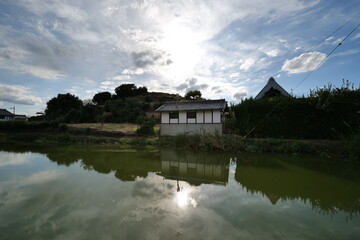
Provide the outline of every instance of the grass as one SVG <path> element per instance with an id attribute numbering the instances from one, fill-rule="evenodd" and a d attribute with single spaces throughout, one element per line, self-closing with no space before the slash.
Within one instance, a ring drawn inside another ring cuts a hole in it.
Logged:
<path id="1" fill-rule="evenodd" d="M 81 123 L 79 124 L 67 124 L 67 125 L 70 129 L 81 130 L 85 130 L 87 129 L 99 131 L 113 132 L 117 132 L 122 133 L 126 135 L 133 135 L 137 132 L 135 131 L 141 126 L 137 124 L 127 123 L 102 123 L 104 124 L 98 123 Z M 159 132 L 159 128 L 160 128 L 157 124 L 154 128 L 155 132 Z"/>
<path id="2" fill-rule="evenodd" d="M 237 152 L 266 152 L 317 155 L 334 158 L 338 158 L 360 160 L 360 153 L 359 149 L 360 139 L 360 134 L 354 135 L 352 139 L 348 141 L 302 140 L 272 139 L 248 139 L 243 141 L 241 136 L 228 134 L 223 135 L 215 134 L 187 135 L 183 134 L 172 137 L 156 137 L 159 135 L 145 137 L 136 135 L 136 131 L 140 125 L 134 124 L 126 124 L 104 123 L 102 127 L 99 123 L 84 123 L 82 124 L 69 124 L 65 125 L 64 130 L 60 128 L 61 123 L 58 130 L 45 129 L 43 130 L 37 129 L 30 131 L 26 131 L 8 132 L 0 133 L 0 138 L 3 141 L 26 142 L 72 144 L 70 143 L 88 144 L 113 144 L 143 146 L 153 146 L 175 148 L 187 150 L 210 151 Z M 155 126 L 155 133 L 159 133 L 159 126 Z"/>

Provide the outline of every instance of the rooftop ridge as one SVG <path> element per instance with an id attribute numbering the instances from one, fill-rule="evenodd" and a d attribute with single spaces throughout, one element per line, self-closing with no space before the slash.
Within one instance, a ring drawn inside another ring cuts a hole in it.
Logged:
<path id="1" fill-rule="evenodd" d="M 201 99 L 197 100 L 188 100 L 182 101 L 184 100 L 176 101 L 168 101 L 163 104 L 168 103 L 183 103 L 192 102 L 190 103 L 197 102 L 202 102 L 217 101 L 225 101 L 225 99 Z"/>

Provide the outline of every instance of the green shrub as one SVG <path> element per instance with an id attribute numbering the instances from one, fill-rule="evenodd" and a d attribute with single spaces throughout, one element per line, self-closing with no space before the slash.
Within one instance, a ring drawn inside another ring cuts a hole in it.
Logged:
<path id="1" fill-rule="evenodd" d="M 351 138 L 347 146 L 348 150 L 349 153 L 351 157 L 356 159 L 359 160 L 360 160 L 360 133 L 355 133 Z"/>
<path id="2" fill-rule="evenodd" d="M 155 123 L 153 120 L 143 117 L 139 117 L 137 120 L 137 123 L 141 125 L 140 126 L 136 131 L 137 134 L 140 135 L 154 135 L 155 133 L 154 129 Z"/>
<path id="3" fill-rule="evenodd" d="M 64 132 L 68 130 L 67 124 L 63 123 L 59 124 L 59 127 L 58 127 L 60 131 Z"/>

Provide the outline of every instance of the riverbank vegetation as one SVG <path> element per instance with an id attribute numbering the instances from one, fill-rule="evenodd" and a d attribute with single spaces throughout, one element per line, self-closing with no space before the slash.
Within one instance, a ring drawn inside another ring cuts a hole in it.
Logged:
<path id="1" fill-rule="evenodd" d="M 189 136 L 184 134 L 173 137 L 158 137 L 160 129 L 155 124 L 155 119 L 148 116 L 158 106 L 165 101 L 183 99 L 178 95 L 159 93 L 148 93 L 146 87 L 137 88 L 134 84 L 124 84 L 115 89 L 116 95 L 105 92 L 96 94 L 92 100 L 84 102 L 70 94 L 60 94 L 48 102 L 45 115 L 37 117 L 28 121 L 16 121 L 0 122 L 0 135 L 10 141 L 26 141 L 88 144 L 95 143 L 112 143 L 136 145 L 154 145 L 166 147 L 207 151 L 266 152 L 273 152 L 343 157 L 347 159 L 360 159 L 360 87 L 356 88 L 349 81 L 344 81 L 340 88 L 330 85 L 310 91 L 309 96 L 295 97 L 274 96 L 255 100 L 253 98 L 245 99 L 238 104 L 229 106 L 226 116 L 226 135 L 212 135 L 206 134 Z"/>
<path id="2" fill-rule="evenodd" d="M 360 124 L 360 87 L 356 88 L 348 81 L 344 81 L 342 87 L 335 87 L 330 84 L 321 88 L 311 90 L 309 96 L 295 97 L 286 97 L 282 96 L 266 98 L 256 100 L 252 98 L 243 100 L 242 102 L 232 107 L 229 122 L 233 125 L 229 127 L 237 134 L 243 136 L 248 134 L 248 137 L 257 138 L 303 139 L 328 139 L 339 140 L 344 138 L 349 139 L 354 135 L 359 134 Z"/>

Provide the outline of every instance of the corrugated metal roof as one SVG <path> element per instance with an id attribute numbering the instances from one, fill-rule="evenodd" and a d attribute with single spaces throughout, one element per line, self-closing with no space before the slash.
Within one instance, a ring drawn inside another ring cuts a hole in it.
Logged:
<path id="1" fill-rule="evenodd" d="M 13 114 L 7 110 L 5 109 L 0 109 L 0 115 L 3 116 L 13 116 Z"/>
<path id="2" fill-rule="evenodd" d="M 158 111 L 179 111 L 200 110 L 207 110 L 220 109 L 224 109 L 226 106 L 226 102 L 223 98 L 218 100 L 199 100 L 187 101 L 167 102 L 165 103 L 157 109 L 155 110 Z"/>

